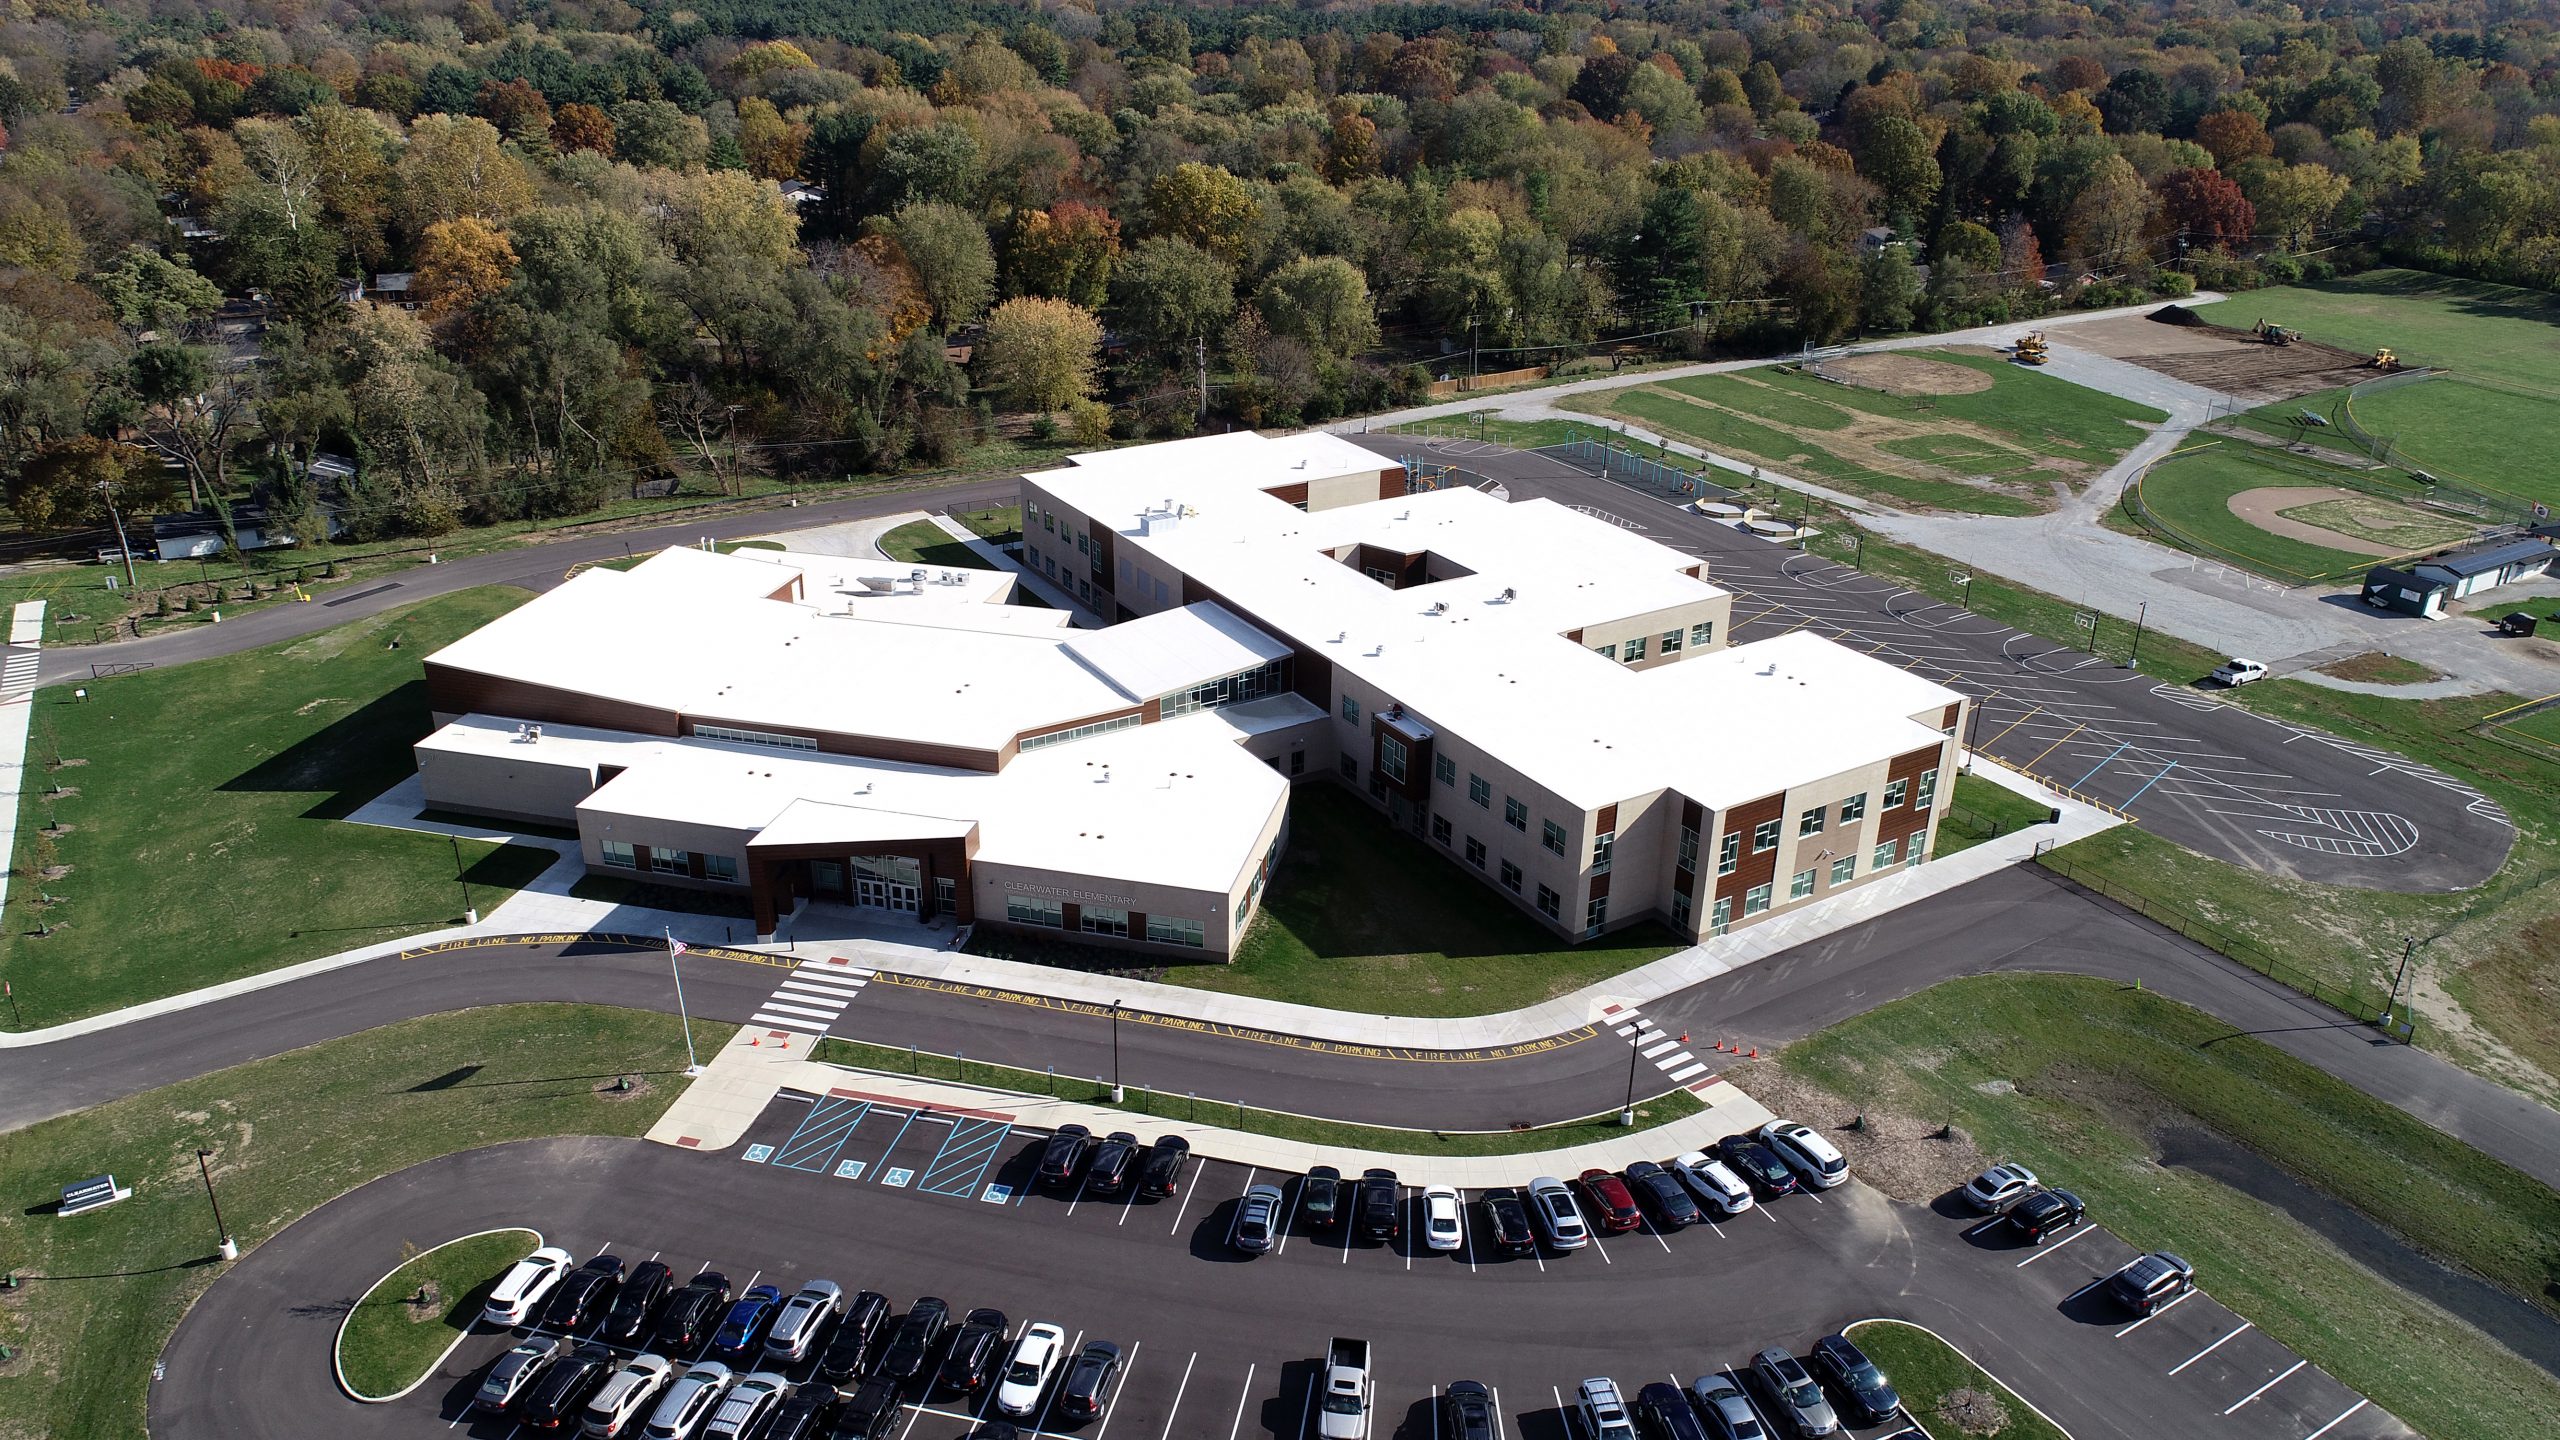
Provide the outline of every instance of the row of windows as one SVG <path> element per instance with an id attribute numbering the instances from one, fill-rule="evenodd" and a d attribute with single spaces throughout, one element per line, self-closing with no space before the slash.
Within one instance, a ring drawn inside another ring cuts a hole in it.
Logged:
<path id="1" fill-rule="evenodd" d="M 687 851 L 652 847 L 647 868 L 652 873 L 691 877 L 693 856 Z M 607 840 L 600 843 L 602 863 L 611 867 L 636 870 L 640 868 L 636 847 L 630 843 Z M 734 883 L 739 879 L 740 867 L 738 860 L 732 856 L 707 854 L 700 857 L 703 870 L 702 878 Z"/>
<path id="2" fill-rule="evenodd" d="M 1135 727 L 1142 723 L 1142 716 L 1133 714 L 1095 722 L 1067 729 L 1022 738 L 1018 749 L 1025 753 L 1053 745 L 1104 733 Z"/>
<path id="3" fill-rule="evenodd" d="M 1594 647 L 1599 654 L 1610 659 L 1622 659 L 1629 664 L 1639 663 L 1646 658 L 1649 646 L 1657 637 L 1642 636 L 1630 638 L 1621 645 L 1614 642 Z M 1702 647 L 1713 643 L 1714 622 L 1706 621 L 1691 626 L 1684 635 L 1687 645 Z M 1659 653 L 1666 656 L 1678 653 L 1683 649 L 1684 632 L 1676 628 L 1659 635 Z"/>
<path id="4" fill-rule="evenodd" d="M 1288 688 L 1284 661 L 1275 660 L 1160 698 L 1160 718 L 1168 719 L 1202 710 L 1212 710 L 1281 693 Z"/>
<path id="5" fill-rule="evenodd" d="M 1205 949 L 1205 926 L 1201 921 L 1179 917 L 1148 915 L 1145 921 L 1145 939 L 1151 942 Z M 1016 924 L 1057 929 L 1065 928 L 1062 902 L 1053 899 L 1007 895 L 1007 920 Z M 1078 926 L 1080 932 L 1114 938 L 1127 938 L 1131 935 L 1129 913 L 1125 908 L 1089 905 L 1080 907 Z"/>
<path id="6" fill-rule="evenodd" d="M 815 739 L 804 736 L 720 726 L 696 724 L 693 732 L 696 737 L 796 750 L 815 751 L 820 747 Z"/>
<path id="7" fill-rule="evenodd" d="M 1890 840 L 1875 845 L 1869 860 L 1869 871 L 1881 871 L 1906 860 L 1916 865 L 1922 858 L 1923 837 L 1916 834 L 1905 839 Z M 1772 907 L 1773 885 L 1763 884 L 1746 890 L 1742 912 L 1746 917 L 1759 915 Z M 1718 897 L 1712 905 L 1707 930 L 1710 935 L 1725 933 L 1733 919 L 1731 897 Z M 1789 901 L 1809 898 L 1815 891 L 1819 867 L 1796 872 L 1791 878 Z M 1835 887 L 1849 883 L 1856 875 L 1855 855 L 1837 858 L 1830 865 L 1830 884 Z M 1685 927 L 1691 908 L 1688 897 L 1675 894 L 1672 909 L 1674 922 Z"/>

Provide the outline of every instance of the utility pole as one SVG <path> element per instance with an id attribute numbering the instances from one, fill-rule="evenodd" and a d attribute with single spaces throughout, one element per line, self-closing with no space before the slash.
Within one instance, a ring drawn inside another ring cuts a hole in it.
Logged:
<path id="1" fill-rule="evenodd" d="M 1475 381 L 1480 380 L 1480 350 L 1479 317 L 1471 313 L 1468 319 L 1471 337 L 1470 356 L 1470 379 L 1472 388 Z"/>
<path id="2" fill-rule="evenodd" d="M 218 1254 L 225 1260 L 235 1260 L 239 1253 L 237 1244 L 228 1230 L 219 1208 L 218 1196 L 210 1176 L 209 1161 L 212 1152 L 200 1147 L 196 1153 L 218 1232 Z"/>
<path id="3" fill-rule="evenodd" d="M 2137 623 L 2125 668 L 2135 668 L 2138 658 L 2139 645 L 2143 636 L 2145 622 L 2147 618 L 2147 601 L 2142 601 L 2138 612 Z"/>
<path id="4" fill-rule="evenodd" d="M 1207 384 L 1205 337 L 1195 335 L 1195 360 L 1197 379 L 1197 418 L 1203 421 L 1206 417 L 1207 403 L 1206 395 Z"/>
<path id="5" fill-rule="evenodd" d="M 128 591 L 139 591 L 138 580 L 135 574 L 132 555 L 118 508 L 115 502 L 112 482 L 100 481 L 97 487 L 101 493 L 109 510 L 116 537 L 117 549 L 125 567 Z"/>
<path id="6" fill-rule="evenodd" d="M 2381 1016 L 2381 1022 L 2387 1031 L 2395 1020 L 2397 996 L 2402 985 L 2416 944 L 2414 937 L 2404 937 L 2404 953 L 2400 960 L 2386 1005 Z"/>

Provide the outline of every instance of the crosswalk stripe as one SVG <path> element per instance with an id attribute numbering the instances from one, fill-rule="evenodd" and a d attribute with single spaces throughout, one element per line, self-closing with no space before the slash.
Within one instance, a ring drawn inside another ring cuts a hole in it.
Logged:
<path id="1" fill-rule="evenodd" d="M 850 1003 L 854 995 L 824 987 L 807 986 L 792 982 L 785 982 L 774 992 L 778 996 L 796 996 L 817 1003 L 825 1003 L 839 1008 Z"/>
<path id="2" fill-rule="evenodd" d="M 1705 1063 L 1693 1063 L 1680 1070 L 1672 1073 L 1668 1076 L 1674 1083 L 1684 1083 L 1711 1068 Z"/>
<path id="3" fill-rule="evenodd" d="M 1665 1039 L 1657 1043 L 1644 1047 L 1642 1051 L 1646 1059 L 1654 1059 L 1661 1055 L 1664 1051 L 1676 1048 L 1679 1043 L 1675 1040 Z"/>
<path id="4" fill-rule="evenodd" d="M 825 1027 L 814 1027 L 805 1019 L 779 1016 L 761 1012 L 751 1017 L 752 1024 L 804 1034 L 812 1034 Z"/>
<path id="5" fill-rule="evenodd" d="M 775 1000 L 768 1000 L 763 1008 L 768 1011 L 775 1011 L 824 1020 L 833 1020 L 841 1011 L 841 1007 L 832 1010 L 815 1007 L 785 1003 Z"/>
<path id="6" fill-rule="evenodd" d="M 820 974 L 803 971 L 797 972 L 783 983 L 800 985 L 848 994 L 857 994 L 869 982 L 859 978 Z"/>

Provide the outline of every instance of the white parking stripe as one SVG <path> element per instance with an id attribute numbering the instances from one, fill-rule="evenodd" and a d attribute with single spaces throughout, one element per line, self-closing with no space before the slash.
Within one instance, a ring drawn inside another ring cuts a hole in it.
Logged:
<path id="1" fill-rule="evenodd" d="M 1290 1189 L 1289 1204 L 1283 1216 L 1278 1244 L 1274 1252 L 1284 1254 L 1298 1205 L 1298 1201 L 1303 1192 L 1303 1183 Z"/>
<path id="2" fill-rule="evenodd" d="M 2316 1440 L 2359 1412 L 2371 1403 L 2369 1399 L 2359 1398 L 2353 1406 L 2305 1437 L 2305 1440 Z"/>
<path id="3" fill-rule="evenodd" d="M 2023 1268 L 2053 1253 L 2093 1231 L 2090 1227 L 2084 1226 L 2053 1245 L 2041 1248 L 2035 1253 L 2017 1263 L 2014 1268 Z"/>
<path id="4" fill-rule="evenodd" d="M 1249 1363 L 1248 1370 L 1240 1394 L 1231 1428 L 1230 1440 L 1235 1440 L 1240 1433 L 1241 1421 L 1245 1407 L 1252 1395 L 1252 1382 L 1257 1367 L 1255 1363 Z"/>
<path id="5" fill-rule="evenodd" d="M 1205 1176 L 1205 1164 L 1195 1169 L 1192 1179 L 1193 1183 L 1183 1189 L 1183 1197 L 1168 1233 L 1179 1234 L 1190 1198 Z"/>
<path id="6" fill-rule="evenodd" d="M 2121 1338 L 2141 1328 L 2200 1292 L 2190 1289 L 2164 1305 L 2160 1306 L 2149 1314 L 2115 1333 L 2115 1338 Z"/>
<path id="7" fill-rule="evenodd" d="M 1187 1362 L 1170 1409 L 1160 1440 L 1169 1440 L 1171 1429 L 1184 1395 L 1187 1390 L 1187 1384 L 1198 1357 L 1195 1350 Z"/>
<path id="8" fill-rule="evenodd" d="M 2222 1414 L 2228 1416 L 2256 1400 L 2287 1378 L 2307 1365 L 2307 1360 L 2297 1359 L 2294 1364 L 2227 1408 Z"/>
<path id="9" fill-rule="evenodd" d="M 1094 1432 L 1094 1440 L 1101 1440 L 1116 1412 L 1118 1399 L 1125 1390 L 1129 1377 L 1134 1372 L 1134 1365 L 1143 1341 L 1132 1341 L 1121 1369 L 1120 1380 L 1114 1387 L 1112 1397 L 1105 1409 L 1101 1422 Z"/>
<path id="10" fill-rule="evenodd" d="M 2253 1322 L 2244 1320 L 2238 1327 L 2217 1339 L 2166 1372 L 2169 1376 L 2175 1376 L 2193 1364 L 2209 1355 L 2226 1343 L 2253 1328 Z"/>

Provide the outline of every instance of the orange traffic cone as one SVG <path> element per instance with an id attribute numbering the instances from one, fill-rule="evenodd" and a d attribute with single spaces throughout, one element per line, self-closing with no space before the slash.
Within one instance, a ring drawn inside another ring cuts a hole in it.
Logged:
<path id="1" fill-rule="evenodd" d="M 751 1048 L 759 1047 L 761 1043 L 760 1037 L 751 1037 L 750 1044 Z"/>

